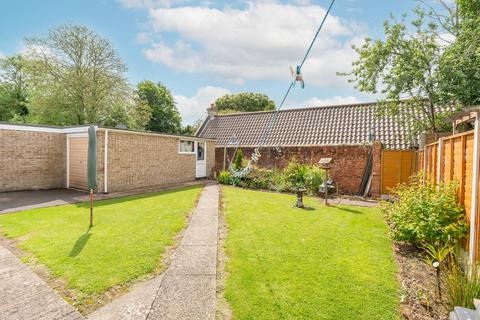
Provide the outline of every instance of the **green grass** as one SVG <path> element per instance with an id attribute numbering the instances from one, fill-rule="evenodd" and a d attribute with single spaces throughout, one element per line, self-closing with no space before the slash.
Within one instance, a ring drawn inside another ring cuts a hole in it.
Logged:
<path id="1" fill-rule="evenodd" d="M 397 268 L 392 249 L 392 245 L 386 234 L 386 226 L 378 209 L 347 206 L 324 207 L 318 199 L 307 198 L 305 202 L 312 210 L 293 209 L 289 206 L 295 201 L 295 196 L 254 191 L 223 186 L 225 210 L 229 231 L 225 246 L 226 253 L 229 258 L 226 268 L 228 274 L 225 295 L 236 319 L 400 319 L 398 291 L 399 285 L 396 279 Z"/>
<path id="2" fill-rule="evenodd" d="M 94 212 L 94 227 L 88 230 L 89 218 L 89 207 L 87 203 L 38 209 L 11 214 L 0 215 L 0 226 L 5 236 L 12 238 L 19 238 L 19 247 L 34 256 L 36 261 L 47 266 L 53 276 L 65 279 L 69 287 L 78 290 L 83 298 L 102 293 L 115 285 L 123 285 L 153 271 L 162 268 L 161 259 L 166 246 L 173 244 L 174 236 L 186 225 L 186 217 L 193 207 L 201 189 L 197 186 L 143 195 L 120 198 L 96 202 Z"/>

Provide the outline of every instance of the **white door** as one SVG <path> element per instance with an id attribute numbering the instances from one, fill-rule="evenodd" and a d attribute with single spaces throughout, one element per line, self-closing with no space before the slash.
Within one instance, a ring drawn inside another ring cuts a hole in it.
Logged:
<path id="1" fill-rule="evenodd" d="M 203 178 L 207 176 L 206 171 L 206 143 L 204 142 L 197 142 L 196 145 L 196 178 Z"/>

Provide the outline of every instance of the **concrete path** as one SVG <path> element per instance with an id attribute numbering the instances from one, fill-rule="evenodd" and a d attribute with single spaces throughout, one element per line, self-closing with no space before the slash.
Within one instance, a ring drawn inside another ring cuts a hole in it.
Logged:
<path id="1" fill-rule="evenodd" d="M 27 319 L 31 320 L 40 319 L 48 320 L 61 319 L 70 320 L 83 318 L 75 309 L 64 300 L 56 294 L 54 290 L 8 250 L 0 245 L 0 320 L 22 320 Z"/>
<path id="2" fill-rule="evenodd" d="M 218 221 L 218 204 L 219 190 L 218 185 L 207 185 L 202 192 L 199 202 L 192 215 L 191 220 L 175 253 L 171 264 L 165 273 L 141 284 L 134 288 L 130 292 L 109 304 L 101 308 L 89 316 L 89 320 L 122 319 L 136 320 L 173 319 L 215 319 L 216 273 L 217 239 Z"/>

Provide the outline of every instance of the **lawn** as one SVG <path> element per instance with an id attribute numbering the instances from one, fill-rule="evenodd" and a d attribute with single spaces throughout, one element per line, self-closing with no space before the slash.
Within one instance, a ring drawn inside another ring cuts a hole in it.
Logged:
<path id="1" fill-rule="evenodd" d="M 311 206 L 310 210 L 290 208 L 296 197 L 290 195 L 261 192 L 223 186 L 226 219 L 229 231 L 225 246 L 226 253 L 229 258 L 226 268 L 228 274 L 225 295 L 236 319 L 399 319 L 399 286 L 396 276 L 397 268 L 390 241 L 386 234 L 386 226 L 378 209 L 347 206 L 324 206 L 318 199 L 307 198 L 305 204 Z"/>
<path id="2" fill-rule="evenodd" d="M 84 298 L 102 293 L 115 285 L 123 285 L 153 271 L 162 269 L 162 254 L 166 247 L 173 244 L 175 235 L 186 225 L 186 217 L 193 208 L 201 190 L 198 186 L 155 193 L 100 201 L 95 204 L 93 229 L 88 228 L 89 208 L 87 203 L 44 208 L 10 214 L 0 215 L 0 226 L 5 236 L 19 239 L 19 247 L 34 257 L 36 261 L 46 266 L 53 276 L 65 279 L 69 288 L 77 289 Z"/>

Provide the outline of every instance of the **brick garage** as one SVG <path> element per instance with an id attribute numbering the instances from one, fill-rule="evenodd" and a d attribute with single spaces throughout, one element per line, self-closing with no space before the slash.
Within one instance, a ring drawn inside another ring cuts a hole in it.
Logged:
<path id="1" fill-rule="evenodd" d="M 211 177 L 215 159 L 215 142 L 211 139 L 153 133 L 149 132 L 97 127 L 97 192 L 113 192 L 175 184 L 194 180 L 199 177 Z M 88 126 L 70 127 L 57 127 L 22 125 L 0 123 L 0 192 L 74 187 L 73 182 L 86 176 L 86 150 L 88 146 Z M 85 190 L 85 182 L 74 186 Z M 77 174 L 78 170 L 82 177 L 73 179 L 72 174 Z M 182 152 L 180 145 L 189 149 Z"/>
<path id="2" fill-rule="evenodd" d="M 66 163 L 65 150 L 65 135 L 61 133 L 32 131 L 4 130 L 0 130 L 0 191 L 9 191 L 33 189 L 40 189 L 63 188 L 65 185 L 65 167 Z"/>
<path id="3" fill-rule="evenodd" d="M 98 190 L 102 192 L 106 191 L 113 192 L 181 183 L 196 180 L 196 153 L 179 153 L 179 140 L 185 140 L 206 143 L 206 177 L 210 177 L 214 166 L 214 151 L 215 145 L 213 140 L 197 139 L 189 137 L 183 137 L 131 131 L 106 129 L 100 128 L 97 132 L 97 168 Z M 107 145 L 107 170 L 105 170 L 105 141 Z M 107 190 L 105 190 L 105 172 L 107 176 Z"/>

